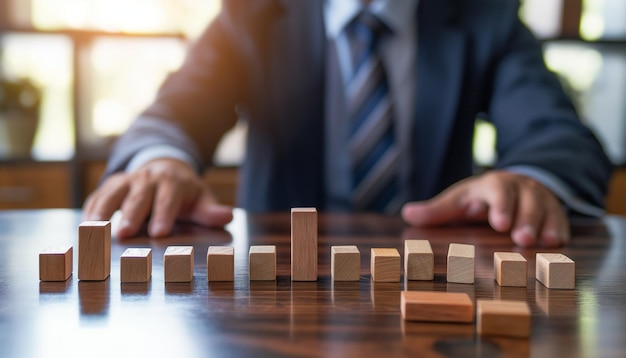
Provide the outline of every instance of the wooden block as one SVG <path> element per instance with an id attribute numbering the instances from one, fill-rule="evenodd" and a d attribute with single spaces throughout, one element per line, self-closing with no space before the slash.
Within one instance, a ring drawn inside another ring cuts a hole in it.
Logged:
<path id="1" fill-rule="evenodd" d="M 66 281 L 71 276 L 73 269 L 73 246 L 56 246 L 54 247 L 49 247 L 43 250 L 39 255 L 39 277 L 41 281 Z"/>
<path id="2" fill-rule="evenodd" d="M 460 244 L 450 243 L 447 259 L 447 282 L 473 284 L 475 275 L 475 250 L 474 245 Z"/>
<path id="3" fill-rule="evenodd" d="M 250 246 L 249 253 L 249 280 L 254 281 L 272 281 L 276 280 L 276 245 L 257 245 L 255 246 Z"/>
<path id="4" fill-rule="evenodd" d="M 405 240 L 404 251 L 404 256 L 405 276 L 407 280 L 434 280 L 434 256 L 429 240 Z"/>
<path id="5" fill-rule="evenodd" d="M 316 281 L 318 273 L 318 235 L 317 212 L 316 208 L 292 208 L 291 215 L 291 271 L 292 281 Z"/>
<path id="6" fill-rule="evenodd" d="M 536 279 L 546 286 L 547 288 L 556 289 L 574 289 L 575 285 L 575 262 L 563 254 L 555 253 L 536 253 Z"/>
<path id="7" fill-rule="evenodd" d="M 527 285 L 527 261 L 520 253 L 506 252 L 494 252 L 494 276 L 498 284 L 501 286 L 526 287 Z"/>
<path id="8" fill-rule="evenodd" d="M 331 273 L 333 281 L 360 281 L 360 269 L 361 267 L 360 252 L 356 246 L 331 246 Z"/>
<path id="9" fill-rule="evenodd" d="M 149 248 L 127 248 L 120 257 L 120 278 L 122 283 L 129 282 L 147 282 L 150 280 L 152 272 L 152 250 Z"/>
<path id="10" fill-rule="evenodd" d="M 513 337 L 529 337 L 531 326 L 531 316 L 528 304 L 524 301 L 504 301 L 479 299 L 477 302 L 477 332 L 481 335 L 493 335 Z"/>
<path id="11" fill-rule="evenodd" d="M 209 282 L 216 281 L 234 281 L 234 247 L 216 246 L 209 246 L 207 253 L 206 263 L 207 269 L 207 278 Z"/>
<path id="12" fill-rule="evenodd" d="M 400 255 L 397 249 L 393 248 L 371 248 L 371 277 L 374 282 L 400 282 L 401 260 Z"/>
<path id="13" fill-rule="evenodd" d="M 452 322 L 471 323 L 474 318 L 474 306 L 468 295 L 463 293 L 436 292 L 420 291 L 403 291 L 401 294 L 401 312 L 404 320 L 413 321 Z"/>
<path id="14" fill-rule="evenodd" d="M 167 246 L 163 259 L 164 265 L 164 276 L 165 282 L 190 282 L 193 280 L 194 266 L 194 248 L 191 246 Z"/>
<path id="15" fill-rule="evenodd" d="M 96 281 L 102 281 L 107 279 L 110 274 L 111 258 L 111 225 L 109 221 L 87 221 L 79 224 L 78 241 L 78 276 L 79 280 Z"/>

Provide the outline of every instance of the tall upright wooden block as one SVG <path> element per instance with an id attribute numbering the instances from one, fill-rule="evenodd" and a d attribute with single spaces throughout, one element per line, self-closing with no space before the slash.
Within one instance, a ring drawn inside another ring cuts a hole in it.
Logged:
<path id="1" fill-rule="evenodd" d="M 165 282 L 190 282 L 193 280 L 194 266 L 194 250 L 193 246 L 167 246 L 163 259 L 164 265 L 164 278 Z"/>
<path id="2" fill-rule="evenodd" d="M 234 281 L 234 247 L 216 246 L 209 246 L 207 253 L 206 263 L 207 269 L 207 278 L 209 282 L 218 281 Z"/>
<path id="3" fill-rule="evenodd" d="M 66 281 L 71 276 L 73 269 L 73 246 L 56 246 L 54 247 L 49 247 L 43 250 L 39 255 L 39 277 L 41 281 Z"/>
<path id="4" fill-rule="evenodd" d="M 407 280 L 434 280 L 434 256 L 429 240 L 405 240 L 404 251 L 404 260 L 405 276 Z"/>
<path id="5" fill-rule="evenodd" d="M 122 283 L 140 283 L 149 281 L 152 273 L 152 250 L 149 248 L 127 248 L 120 257 L 120 278 Z"/>
<path id="6" fill-rule="evenodd" d="M 272 281 L 276 280 L 276 245 L 252 245 L 249 250 L 249 280 L 254 281 Z"/>
<path id="7" fill-rule="evenodd" d="M 393 248 L 371 248 L 371 277 L 374 282 L 400 282 L 401 260 L 400 254 L 397 249 Z"/>
<path id="8" fill-rule="evenodd" d="M 78 237 L 78 276 L 79 280 L 94 281 L 102 281 L 108 278 L 110 274 L 111 258 L 111 225 L 109 221 L 87 221 L 79 224 Z"/>
<path id="9" fill-rule="evenodd" d="M 356 246 L 352 245 L 353 246 L 331 246 L 331 276 L 334 281 L 360 281 L 360 269 L 361 265 L 360 256 L 360 252 Z"/>
<path id="10" fill-rule="evenodd" d="M 527 287 L 527 261 L 520 253 L 506 252 L 494 252 L 494 278 L 500 286 Z"/>
<path id="11" fill-rule="evenodd" d="M 434 292 L 426 291 L 403 291 L 401 294 L 401 311 L 403 319 L 409 321 L 451 322 L 469 323 L 473 321 L 474 317 L 474 306 L 468 295 L 464 293 Z"/>
<path id="12" fill-rule="evenodd" d="M 531 316 L 528 304 L 524 301 L 504 301 L 479 299 L 477 302 L 477 332 L 481 335 L 493 335 L 513 337 L 529 337 L 531 326 Z"/>
<path id="13" fill-rule="evenodd" d="M 318 273 L 318 234 L 317 211 L 315 208 L 292 208 L 291 213 L 291 273 L 292 281 L 316 281 Z"/>
<path id="14" fill-rule="evenodd" d="M 473 284 L 475 276 L 475 249 L 473 245 L 450 243 L 447 259 L 447 282 L 454 283 L 460 283 Z"/>
<path id="15" fill-rule="evenodd" d="M 575 285 L 575 262 L 563 254 L 555 253 L 536 253 L 536 279 L 550 289 L 574 289 Z"/>

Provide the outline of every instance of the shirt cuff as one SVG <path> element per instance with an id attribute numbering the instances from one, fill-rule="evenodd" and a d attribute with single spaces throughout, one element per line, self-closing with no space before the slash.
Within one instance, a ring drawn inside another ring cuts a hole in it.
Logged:
<path id="1" fill-rule="evenodd" d="M 551 173 L 542 169 L 532 166 L 527 166 L 521 165 L 519 166 L 513 166 L 504 168 L 506 171 L 530 177 L 536 180 L 552 191 L 568 208 L 578 213 L 594 217 L 604 217 L 605 211 L 601 208 L 591 204 L 576 196 L 568 185 L 567 185 L 560 179 Z"/>
<path id="2" fill-rule="evenodd" d="M 184 151 L 174 146 L 168 145 L 156 145 L 152 146 L 149 146 L 141 150 L 134 155 L 127 165 L 125 169 L 126 172 L 134 172 L 147 163 L 155 159 L 163 158 L 176 159 L 187 163 L 190 167 L 195 168 L 195 163 L 192 157 Z"/>

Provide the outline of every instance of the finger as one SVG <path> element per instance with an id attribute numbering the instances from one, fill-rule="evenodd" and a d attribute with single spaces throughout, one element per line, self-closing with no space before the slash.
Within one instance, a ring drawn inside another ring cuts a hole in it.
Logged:
<path id="1" fill-rule="evenodd" d="M 112 216 L 120 207 L 129 190 L 128 182 L 125 179 L 125 175 L 117 175 L 110 178 L 95 193 L 90 196 L 88 207 L 84 214 L 85 220 L 95 221 L 102 220 L 109 220 Z"/>
<path id="2" fill-rule="evenodd" d="M 511 237 L 515 244 L 522 247 L 528 247 L 533 246 L 537 243 L 538 230 L 542 225 L 546 211 L 545 202 L 540 197 L 536 187 L 532 186 L 523 185 L 519 187 L 516 214 L 513 228 L 511 231 Z"/>
<path id="3" fill-rule="evenodd" d="M 148 228 L 149 235 L 153 237 L 160 237 L 168 235 L 172 231 L 175 221 L 181 210 L 183 201 L 187 195 L 188 186 L 186 186 L 172 176 L 166 175 L 162 180 L 156 192 L 156 196 L 154 200 L 153 211 Z M 195 193 L 189 194 L 193 197 Z"/>
<path id="4" fill-rule="evenodd" d="M 555 247 L 567 244 L 570 239 L 570 235 L 569 222 L 564 210 L 558 201 L 552 197 L 551 204 L 548 208 L 546 216 L 542 227 L 540 231 L 539 240 L 541 246 L 548 247 Z"/>
<path id="5" fill-rule="evenodd" d="M 121 238 L 131 237 L 136 235 L 150 212 L 154 195 L 155 185 L 149 178 L 149 173 L 145 172 L 138 172 L 133 177 L 133 184 L 129 192 L 122 205 L 122 216 L 118 230 L 117 235 Z"/>
<path id="6" fill-rule="evenodd" d="M 481 179 L 479 185 L 474 186 L 471 196 L 475 200 L 485 201 L 489 207 L 488 218 L 489 223 L 494 230 L 501 232 L 510 231 L 518 195 L 517 188 L 513 181 L 507 180 L 507 176 L 493 174 Z"/>
<path id="7" fill-rule="evenodd" d="M 410 202 L 404 205 L 402 209 L 402 216 L 405 221 L 411 225 L 419 227 L 424 226 L 430 226 L 439 225 L 453 221 L 465 217 L 466 206 L 463 202 L 467 192 L 466 183 L 462 183 L 457 186 L 454 186 L 432 199 L 427 201 L 417 202 Z"/>
<path id="8" fill-rule="evenodd" d="M 222 205 L 218 204 L 211 192 L 207 189 L 203 189 L 201 195 L 189 216 L 190 220 L 198 224 L 209 227 L 222 227 L 232 221 L 233 217 L 233 208 L 230 206 Z"/>

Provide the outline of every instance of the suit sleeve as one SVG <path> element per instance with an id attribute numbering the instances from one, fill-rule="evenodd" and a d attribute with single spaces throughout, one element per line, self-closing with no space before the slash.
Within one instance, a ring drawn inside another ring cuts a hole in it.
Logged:
<path id="1" fill-rule="evenodd" d="M 516 19 L 508 25 L 502 25 L 501 48 L 493 65 L 492 94 L 488 109 L 489 119 L 495 124 L 497 135 L 498 168 L 521 166 L 532 166 L 551 174 L 567 186 L 577 199 L 599 207 L 603 207 L 608 183 L 612 170 L 612 166 L 601 145 L 589 128 L 582 124 L 571 102 L 562 89 L 557 77 L 546 69 L 543 59 L 543 54 L 539 43 L 517 17 L 517 6 L 510 6 L 508 15 L 501 18 Z"/>
<path id="2" fill-rule="evenodd" d="M 209 164 L 216 146 L 223 134 L 236 123 L 235 105 L 243 98 L 245 92 L 246 72 L 242 60 L 236 29 L 237 2 L 224 2 L 222 11 L 196 42 L 191 47 L 181 68 L 167 77 L 159 90 L 155 101 L 133 123 L 125 134 L 116 142 L 108 164 L 106 175 L 123 170 L 136 153 L 148 147 L 165 145 L 175 147 L 185 152 L 192 158 L 198 170 Z"/>

